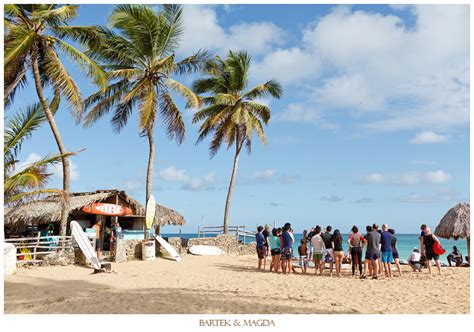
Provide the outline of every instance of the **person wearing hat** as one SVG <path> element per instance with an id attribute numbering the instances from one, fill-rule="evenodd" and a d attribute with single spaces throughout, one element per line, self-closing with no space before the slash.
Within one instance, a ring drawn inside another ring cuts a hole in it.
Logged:
<path id="1" fill-rule="evenodd" d="M 419 249 L 416 247 L 414 247 L 413 251 L 409 257 L 407 261 L 413 270 L 413 271 L 417 271 L 421 272 L 423 265 L 421 261 L 421 255 Z"/>

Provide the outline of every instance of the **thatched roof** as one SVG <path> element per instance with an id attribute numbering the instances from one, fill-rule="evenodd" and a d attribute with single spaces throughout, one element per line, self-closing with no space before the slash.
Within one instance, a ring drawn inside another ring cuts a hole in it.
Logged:
<path id="1" fill-rule="evenodd" d="M 52 196 L 41 200 L 30 202 L 13 207 L 5 209 L 4 222 L 6 226 L 17 226 L 21 224 L 35 223 L 40 224 L 60 221 L 61 217 L 61 200 L 56 196 Z M 124 191 L 114 190 L 101 190 L 93 192 L 75 193 L 70 193 L 69 206 L 69 214 L 80 210 L 84 207 L 93 203 L 102 202 L 109 198 L 117 195 L 132 209 L 134 216 L 142 216 L 144 219 L 145 211 L 145 207 L 132 197 L 127 195 Z M 184 217 L 175 211 L 157 204 L 154 223 L 153 226 L 162 225 L 181 225 L 185 223 Z"/>
<path id="2" fill-rule="evenodd" d="M 435 235 L 444 238 L 448 239 L 452 237 L 457 237 L 461 238 L 470 237 L 470 203 L 459 203 L 448 211 L 442 219 L 438 225 L 435 230 Z"/>

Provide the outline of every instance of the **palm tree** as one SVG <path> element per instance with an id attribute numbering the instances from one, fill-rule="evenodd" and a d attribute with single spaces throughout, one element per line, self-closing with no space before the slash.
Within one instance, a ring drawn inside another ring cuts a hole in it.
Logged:
<path id="1" fill-rule="evenodd" d="M 21 169 L 16 169 L 17 163 L 16 159 L 21 149 L 22 145 L 41 124 L 47 120 L 43 109 L 40 104 L 35 104 L 13 115 L 6 124 L 4 134 L 4 200 L 7 205 L 16 204 L 40 195 L 48 193 L 58 194 L 61 191 L 54 189 L 45 189 L 45 186 L 51 174 L 48 171 L 48 167 L 61 162 L 61 155 L 57 154 L 52 156 L 47 156 L 35 162 L 30 163 Z"/>
<path id="2" fill-rule="evenodd" d="M 148 138 L 149 151 L 146 180 L 146 201 L 151 197 L 154 154 L 154 127 L 156 119 L 160 118 L 166 128 L 168 139 L 174 139 L 180 144 L 184 141 L 185 127 L 182 115 L 173 98 L 172 91 L 185 99 L 188 107 L 196 108 L 200 106 L 200 100 L 194 92 L 181 83 L 171 77 L 175 74 L 189 74 L 204 67 L 208 59 L 207 52 L 201 51 L 176 63 L 174 53 L 179 45 L 179 39 L 183 31 L 181 6 L 165 4 L 161 12 L 156 12 L 152 7 L 145 5 L 116 5 L 108 19 L 112 30 L 101 28 L 99 35 L 90 46 L 92 56 L 103 63 L 108 72 L 110 83 L 104 92 L 100 91 L 88 97 L 85 104 L 90 110 L 86 116 L 84 125 L 89 126 L 99 118 L 113 109 L 112 125 L 116 132 L 120 132 L 127 123 L 132 111 L 138 105 L 139 125 L 140 135 Z"/>
<path id="3" fill-rule="evenodd" d="M 9 4 L 4 6 L 5 14 L 4 81 L 5 105 L 10 105 L 17 90 L 27 84 L 27 74 L 31 69 L 33 76 L 37 95 L 57 144 L 61 157 L 63 172 L 63 189 L 66 195 L 70 188 L 70 175 L 68 155 L 54 118 L 54 110 L 59 105 L 61 97 L 65 98 L 75 117 L 79 119 L 83 111 L 81 92 L 61 61 L 59 51 L 75 62 L 99 86 L 105 86 L 107 79 L 105 73 L 92 59 L 83 52 L 64 40 L 69 37 L 77 41 L 80 36 L 76 31 L 81 31 L 86 27 L 76 27 L 68 26 L 69 22 L 77 16 L 79 6 L 68 5 L 42 4 Z M 61 235 L 66 235 L 68 206 L 64 204 L 62 209 L 61 226 Z M 50 105 L 48 104 L 43 89 L 48 86 L 54 91 L 54 97 Z"/>
<path id="4" fill-rule="evenodd" d="M 213 132 L 213 138 L 210 145 L 211 158 L 215 156 L 222 144 L 226 144 L 228 149 L 235 144 L 235 150 L 233 168 L 227 195 L 224 216 L 224 233 L 228 232 L 228 220 L 230 208 L 231 197 L 234 186 L 238 163 L 239 155 L 245 143 L 249 155 L 251 152 L 253 131 L 265 145 L 266 141 L 262 123 L 267 125 L 271 115 L 270 107 L 257 102 L 256 99 L 269 96 L 279 99 L 282 95 L 282 88 L 276 80 L 270 80 L 251 89 L 246 91 L 248 83 L 248 74 L 251 58 L 247 53 L 242 51 L 237 53 L 230 51 L 226 59 L 216 58 L 216 62 L 208 71 L 209 76 L 196 81 L 193 85 L 194 92 L 201 94 L 206 93 L 210 94 L 202 99 L 206 107 L 195 114 L 193 118 L 193 123 L 204 120 L 200 127 L 197 144 Z"/>

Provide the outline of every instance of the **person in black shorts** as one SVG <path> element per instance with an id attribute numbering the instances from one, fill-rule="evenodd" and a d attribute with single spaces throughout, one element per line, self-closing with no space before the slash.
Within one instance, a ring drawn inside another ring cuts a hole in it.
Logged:
<path id="1" fill-rule="evenodd" d="M 402 276 L 401 266 L 400 266 L 398 249 L 397 248 L 397 239 L 395 236 L 395 230 L 393 229 L 388 229 L 388 232 L 392 235 L 391 238 L 391 243 L 392 253 L 393 259 L 398 271 L 400 276 Z"/>
<path id="2" fill-rule="evenodd" d="M 367 248 L 365 256 L 365 261 L 368 261 L 369 267 L 369 272 L 371 266 L 372 270 L 372 278 L 377 280 L 378 276 L 378 263 L 380 256 L 380 245 L 381 235 L 375 230 L 370 226 L 366 226 L 367 233 L 365 236 L 367 243 Z M 360 278 L 362 279 L 366 278 L 365 272 Z"/>
<path id="3" fill-rule="evenodd" d="M 440 243 L 439 239 L 433 234 L 432 234 L 430 229 L 427 226 L 424 231 L 425 235 L 422 238 L 422 243 L 424 247 L 424 251 L 426 256 L 428 272 L 432 275 L 431 268 L 432 260 L 434 260 L 438 270 L 439 275 L 441 275 L 441 266 L 439 260 L 439 255 L 436 254 L 433 249 L 433 245 L 436 243 Z"/>

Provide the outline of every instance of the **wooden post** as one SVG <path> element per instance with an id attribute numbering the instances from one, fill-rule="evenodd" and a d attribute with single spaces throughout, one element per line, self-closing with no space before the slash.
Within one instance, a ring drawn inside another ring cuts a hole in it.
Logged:
<path id="1" fill-rule="evenodd" d="M 40 237 L 40 231 L 38 231 L 37 239 L 36 244 L 34 248 L 32 260 L 33 259 L 35 262 L 36 258 L 36 254 L 38 245 L 39 247 Z"/>
<path id="2" fill-rule="evenodd" d="M 467 256 L 469 257 L 469 261 L 471 259 L 470 252 L 470 236 L 467 236 Z"/>
<path id="3" fill-rule="evenodd" d="M 198 226 L 198 233 L 197 231 L 198 235 L 198 238 L 200 238 L 200 226 Z"/>

